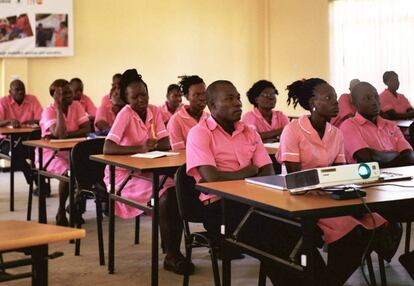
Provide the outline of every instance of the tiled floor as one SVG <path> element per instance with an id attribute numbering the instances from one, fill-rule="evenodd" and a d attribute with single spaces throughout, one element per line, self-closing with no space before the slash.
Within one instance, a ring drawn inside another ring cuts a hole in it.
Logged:
<path id="1" fill-rule="evenodd" d="M 134 225 L 134 220 L 116 220 L 116 273 L 111 275 L 107 273 L 106 266 L 99 266 L 98 259 L 94 205 L 90 200 L 85 216 L 86 222 L 84 226 L 87 232 L 87 237 L 82 241 L 80 257 L 74 257 L 74 244 L 60 243 L 51 245 L 50 252 L 59 250 L 66 254 L 62 257 L 49 262 L 49 285 L 69 285 L 84 286 L 99 285 L 120 285 L 124 286 L 133 285 L 150 285 L 150 237 L 151 219 L 145 216 L 141 221 L 141 244 L 133 245 Z M 27 188 L 23 177 L 20 173 L 16 173 L 16 191 L 15 212 L 9 212 L 9 174 L 0 173 L 0 219 L 4 220 L 9 219 L 25 220 L 26 216 L 27 194 Z M 233 285 L 257 285 L 258 261 L 247 256 L 244 260 L 233 261 L 232 276 Z M 196 266 L 196 272 L 190 279 L 190 285 L 213 285 L 210 261 L 207 251 L 203 249 L 196 249 L 193 254 L 193 261 Z M 392 286 L 403 285 L 414 285 L 414 283 L 395 257 L 392 262 L 386 266 L 388 285 Z M 163 254 L 160 254 L 160 262 L 159 285 L 182 285 L 182 277 L 162 269 Z M 54 217 L 57 206 L 56 180 L 52 186 L 52 197 L 47 199 L 48 217 L 50 223 L 54 223 Z M 361 273 L 357 271 L 349 280 L 346 285 L 364 285 Z M 30 285 L 30 279 L 6 283 L 2 285 Z M 33 217 L 37 220 L 37 198 L 35 197 L 33 204 Z M 107 229 L 108 219 L 104 217 L 104 239 L 107 243 Z M 4 257 L 8 259 L 19 256 L 15 254 L 8 254 Z M 378 275 L 377 264 L 374 256 L 374 266 Z M 268 280 L 268 285 L 272 284 Z"/>

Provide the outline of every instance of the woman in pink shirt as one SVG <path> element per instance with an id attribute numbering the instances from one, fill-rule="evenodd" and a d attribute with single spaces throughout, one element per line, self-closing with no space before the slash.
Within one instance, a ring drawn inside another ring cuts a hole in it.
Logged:
<path id="1" fill-rule="evenodd" d="M 79 102 L 73 100 L 73 94 L 68 81 L 61 79 L 53 81 L 49 89 L 50 94 L 53 98 L 54 102 L 44 109 L 42 113 L 40 123 L 42 138 L 51 138 L 62 139 L 87 136 L 85 135 L 90 132 L 90 128 L 87 115 Z M 48 162 L 53 157 L 48 166 L 47 171 L 60 175 L 66 174 L 69 169 L 67 152 L 59 152 L 53 156 L 54 151 L 46 148 L 43 151 L 44 162 Z M 66 226 L 69 224 L 65 214 L 66 202 L 69 191 L 69 186 L 67 182 L 59 181 L 59 205 L 56 217 L 56 224 Z"/>
<path id="2" fill-rule="evenodd" d="M 182 94 L 180 88 L 177 84 L 172 84 L 168 86 L 166 95 L 167 101 L 162 105 L 158 107 L 158 109 L 162 116 L 164 124 L 167 125 L 167 124 L 171 117 L 173 115 L 177 112 L 182 104 L 181 105 L 182 99 Z"/>
<path id="3" fill-rule="evenodd" d="M 114 86 L 118 86 L 119 88 L 119 83 L 122 76 L 120 73 L 117 73 L 112 76 L 111 91 Z M 110 108 L 111 107 L 110 94 L 106 94 L 106 95 L 102 97 L 101 102 L 101 106 L 105 106 L 108 108 Z"/>
<path id="4" fill-rule="evenodd" d="M 167 126 L 168 132 L 169 132 L 170 144 L 173 150 L 181 150 L 185 149 L 188 131 L 200 121 L 208 117 L 208 113 L 204 111 L 206 105 L 205 92 L 205 84 L 199 76 L 194 75 L 192 76 L 182 76 L 180 83 L 180 88 L 189 103 L 183 107 L 175 114 L 171 118 Z"/>
<path id="5" fill-rule="evenodd" d="M 167 130 L 156 107 L 148 104 L 148 93 L 147 86 L 135 69 L 124 71 L 120 84 L 120 98 L 128 104 L 119 112 L 105 141 L 104 154 L 128 155 L 147 152 L 153 150 L 170 150 Z M 182 232 L 182 221 L 179 217 L 175 193 L 173 188 L 174 184 L 173 179 L 168 179 L 160 193 L 159 211 L 160 215 L 160 229 L 163 240 L 166 244 L 167 252 L 164 262 L 164 268 L 179 274 L 190 273 L 194 272 L 194 265 L 186 261 L 185 257 L 180 253 L 180 244 Z M 152 195 L 152 181 L 133 176 L 122 190 L 122 196 L 142 204 L 147 204 Z M 128 206 L 124 204 L 116 202 L 115 207 L 115 214 L 123 218 L 132 218 L 143 213 L 142 211 Z M 117 189 L 129 174 L 127 170 L 117 167 L 115 180 Z M 109 168 L 105 172 L 105 184 L 109 184 Z M 140 175 L 151 178 L 151 174 Z"/>
<path id="6" fill-rule="evenodd" d="M 79 101 L 82 105 L 87 113 L 89 117 L 89 119 L 93 121 L 95 117 L 97 108 L 93 102 L 88 96 L 83 93 L 84 89 L 84 86 L 82 81 L 78 78 L 72 78 L 70 82 L 70 86 L 74 94 L 74 99 L 75 101 Z"/>
<path id="7" fill-rule="evenodd" d="M 249 101 L 254 107 L 253 111 L 245 113 L 241 120 L 246 124 L 252 126 L 257 130 L 263 142 L 275 142 L 279 141 L 280 134 L 282 133 L 283 129 L 289 122 L 288 117 L 283 112 L 274 110 L 276 105 L 278 92 L 272 82 L 264 80 L 260 80 L 254 84 L 247 92 L 247 96 Z"/>
<path id="8" fill-rule="evenodd" d="M 339 128 L 343 121 L 354 116 L 356 112 L 356 109 L 352 101 L 351 94 L 349 93 L 345 93 L 340 96 L 338 101 L 339 105 L 339 112 L 337 116 L 331 119 L 330 123 Z M 360 80 L 358 79 L 352 79 L 350 82 L 349 87 L 349 91 L 351 92 L 354 86 L 360 82 Z"/>
<path id="9" fill-rule="evenodd" d="M 288 86 L 288 104 L 293 103 L 295 108 L 299 103 L 305 110 L 310 111 L 310 116 L 303 116 L 286 126 L 281 136 L 281 144 L 277 157 L 280 163 L 284 163 L 288 172 L 293 172 L 311 168 L 322 167 L 345 163 L 345 157 L 342 132 L 328 122 L 338 113 L 338 104 L 335 90 L 323 80 L 318 78 L 312 78 L 305 80 L 297 81 Z M 374 214 L 376 224 L 372 223 L 370 215 L 363 215 L 360 219 L 349 216 L 322 219 L 318 220 L 318 225 L 323 234 L 323 239 L 328 245 L 328 253 L 327 278 L 332 285 L 343 285 L 349 277 L 360 265 L 363 252 L 367 246 L 370 235 L 370 230 L 375 227 L 379 227 L 386 222 L 380 215 Z"/>

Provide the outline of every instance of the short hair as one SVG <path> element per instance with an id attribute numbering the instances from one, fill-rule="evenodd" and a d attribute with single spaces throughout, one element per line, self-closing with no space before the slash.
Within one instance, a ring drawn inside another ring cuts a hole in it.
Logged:
<path id="1" fill-rule="evenodd" d="M 122 75 L 121 73 L 117 73 L 112 76 L 112 81 L 113 81 L 117 78 L 121 79 Z"/>
<path id="2" fill-rule="evenodd" d="M 57 88 L 67 86 L 65 85 L 70 85 L 70 84 L 67 80 L 63 79 L 55 79 L 57 80 L 53 81 L 49 88 L 49 94 L 53 97 L 55 92 Z"/>
<path id="3" fill-rule="evenodd" d="M 351 96 L 354 106 L 357 101 L 357 93 L 360 87 L 367 86 L 369 86 L 375 89 L 376 90 L 374 86 L 371 84 L 367 82 L 360 82 L 354 86 L 351 91 Z"/>
<path id="4" fill-rule="evenodd" d="M 352 88 L 356 86 L 357 84 L 361 82 L 359 79 L 355 78 L 351 80 L 349 84 L 349 89 L 352 90 Z"/>
<path id="5" fill-rule="evenodd" d="M 265 80 L 260 80 L 253 84 L 253 86 L 246 92 L 247 96 L 250 103 L 256 107 L 257 107 L 256 99 L 264 89 L 268 88 L 272 88 L 274 89 L 276 94 L 278 95 L 278 91 L 272 82 Z"/>
<path id="6" fill-rule="evenodd" d="M 216 80 L 209 85 L 206 90 L 206 101 L 208 106 L 210 107 L 210 103 L 216 99 L 216 95 L 218 85 L 227 84 L 233 85 L 233 83 L 228 80 Z"/>
<path id="7" fill-rule="evenodd" d="M 80 78 L 74 77 L 76 78 L 72 78 L 69 83 L 71 85 L 72 83 L 76 83 L 80 84 L 81 87 L 81 91 L 83 91 L 84 86 L 82 80 Z"/>
<path id="8" fill-rule="evenodd" d="M 129 85 L 135 82 L 143 84 L 148 92 L 147 84 L 143 81 L 142 76 L 138 73 L 136 69 L 127 69 L 122 75 L 120 82 L 120 98 L 126 103 L 128 102 L 126 96 L 126 90 Z"/>
<path id="9" fill-rule="evenodd" d="M 396 76 L 398 77 L 398 74 L 394 71 L 388 71 L 384 72 L 383 76 L 383 80 L 384 84 L 387 84 L 387 82 L 391 77 Z"/>
<path id="10" fill-rule="evenodd" d="M 11 86 L 15 84 L 19 84 L 23 86 L 25 89 L 25 86 L 22 80 L 18 79 L 15 79 L 11 81 L 10 84 L 10 89 L 11 87 Z"/>
<path id="11" fill-rule="evenodd" d="M 180 89 L 182 93 L 186 96 L 188 95 L 189 89 L 192 85 L 201 84 L 199 83 L 204 83 L 203 79 L 197 75 L 188 76 L 186 75 L 182 75 L 184 76 L 179 76 L 180 79 L 179 84 Z"/>
<path id="12" fill-rule="evenodd" d="M 172 91 L 176 89 L 177 90 L 180 92 L 181 92 L 179 85 L 175 84 L 170 84 L 167 89 L 167 95 Z"/>
<path id="13" fill-rule="evenodd" d="M 292 102 L 295 109 L 298 103 L 299 103 L 301 107 L 306 110 L 310 110 L 309 102 L 311 98 L 315 96 L 314 89 L 321 84 L 328 83 L 324 80 L 319 78 L 311 78 L 309 79 L 304 79 L 296 81 L 291 84 L 287 86 L 288 94 L 287 104 L 290 105 Z"/>

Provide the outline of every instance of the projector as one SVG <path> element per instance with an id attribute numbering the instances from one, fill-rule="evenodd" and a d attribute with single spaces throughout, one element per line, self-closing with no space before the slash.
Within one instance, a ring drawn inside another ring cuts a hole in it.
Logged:
<path id="1" fill-rule="evenodd" d="M 287 190 L 293 194 L 300 194 L 313 189 L 324 188 L 343 185 L 372 183 L 379 180 L 380 176 L 380 169 L 377 162 L 370 162 L 366 163 L 352 164 L 310 169 L 283 175 L 278 175 L 250 178 L 245 179 L 247 182 L 273 188 Z"/>

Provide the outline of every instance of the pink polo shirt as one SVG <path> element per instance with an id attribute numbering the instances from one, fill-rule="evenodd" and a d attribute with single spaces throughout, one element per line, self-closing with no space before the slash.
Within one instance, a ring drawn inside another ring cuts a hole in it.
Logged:
<path id="1" fill-rule="evenodd" d="M 353 104 L 352 102 L 352 98 L 350 94 L 342 94 L 339 99 L 338 101 L 339 107 L 339 111 L 338 115 L 334 118 L 332 118 L 330 122 L 335 126 L 338 127 L 348 118 L 349 114 L 352 114 L 352 117 L 356 112 L 356 108 Z"/>
<path id="2" fill-rule="evenodd" d="M 392 109 L 396 111 L 395 112 L 399 113 L 403 113 L 407 112 L 407 110 L 411 108 L 411 104 L 408 100 L 403 94 L 397 93 L 397 97 L 393 94 L 387 89 L 385 89 L 379 96 L 380 99 L 381 109 L 382 112 L 386 112 Z"/>
<path id="3" fill-rule="evenodd" d="M 18 105 L 11 95 L 6 96 L 0 99 L 0 106 L 2 106 L 2 112 L 0 112 L 0 120 L 13 119 L 17 120 L 21 123 L 28 121 L 35 120 L 40 120 L 42 112 L 42 108 L 37 98 L 32 95 L 26 94 L 23 101 L 21 105 Z"/>
<path id="4" fill-rule="evenodd" d="M 208 118 L 201 121 L 189 131 L 186 147 L 186 152 L 187 174 L 194 177 L 196 181 L 200 181 L 201 177 L 197 167 L 209 165 L 215 167 L 220 171 L 232 172 L 241 170 L 251 164 L 259 168 L 272 163 L 259 135 L 254 129 L 246 125 L 240 121 L 235 124 L 235 130 L 231 136 L 210 116 Z M 204 201 L 214 196 L 201 193 L 200 200 Z"/>
<path id="5" fill-rule="evenodd" d="M 126 105 L 117 115 L 109 133 L 105 140 L 110 140 L 121 146 L 133 146 L 145 144 L 148 139 L 152 137 L 152 130 L 153 128 L 157 139 L 159 140 L 168 136 L 167 131 L 156 106 L 149 105 L 147 109 L 147 115 L 144 123 L 137 113 L 132 109 L 130 105 Z M 124 187 L 122 191 L 122 197 L 130 199 L 142 204 L 146 204 L 150 199 L 152 195 L 152 189 L 151 174 L 146 173 L 140 175 L 148 178 L 148 180 L 133 176 Z M 115 214 L 123 218 L 132 218 L 143 213 L 142 211 L 128 206 L 117 201 L 115 204 Z M 129 173 L 126 169 L 116 167 L 115 178 L 116 189 L 120 186 Z M 163 188 L 160 192 L 160 196 L 169 188 L 174 186 L 174 181 L 170 178 L 168 178 Z M 106 166 L 104 182 L 109 186 L 109 168 Z"/>
<path id="6" fill-rule="evenodd" d="M 116 116 L 112 109 L 112 105 L 111 104 L 108 106 L 104 103 L 102 103 L 100 107 L 97 110 L 94 123 L 97 131 L 96 123 L 100 121 L 104 121 L 105 122 L 110 126 L 113 124 Z"/>
<path id="7" fill-rule="evenodd" d="M 111 94 L 106 94 L 108 95 L 103 96 L 101 100 L 101 106 L 103 105 L 107 106 L 111 106 L 110 95 Z"/>
<path id="8" fill-rule="evenodd" d="M 179 111 L 183 105 L 184 104 L 180 104 L 180 106 L 176 109 L 174 113 L 171 113 L 168 109 L 167 102 L 165 102 L 165 103 L 159 106 L 158 107 L 158 111 L 160 112 L 164 123 L 167 124 L 171 117 Z"/>
<path id="9" fill-rule="evenodd" d="M 173 151 L 178 150 L 183 150 L 186 146 L 186 142 L 189 130 L 198 123 L 187 111 L 188 105 L 182 108 L 171 117 L 167 125 L 167 129 L 169 134 L 170 144 Z M 203 111 L 200 121 L 205 120 L 209 115 L 208 113 Z"/>
<path id="10" fill-rule="evenodd" d="M 243 115 L 242 120 L 245 124 L 252 126 L 259 132 L 266 132 L 274 130 L 285 127 L 289 122 L 288 117 L 280 111 L 273 110 L 272 113 L 271 123 L 270 124 L 262 115 L 258 108 L 254 107 L 253 111 L 248 112 Z"/>
<path id="11" fill-rule="evenodd" d="M 412 150 L 412 148 L 405 138 L 399 127 L 392 121 L 384 119 L 377 115 L 377 126 L 358 113 L 356 113 L 355 117 L 347 120 L 340 127 L 345 139 L 344 141 L 346 158 L 348 163 L 356 163 L 356 160 L 352 156 L 358 151 L 365 148 L 373 149 L 379 151 L 394 151 L 401 152 L 408 149 Z"/>
<path id="12" fill-rule="evenodd" d="M 304 115 L 298 119 L 293 121 L 285 127 L 281 135 L 280 142 L 280 147 L 276 155 L 277 160 L 281 163 L 286 161 L 293 162 L 297 162 L 301 164 L 301 168 L 304 169 L 329 166 L 335 163 L 346 163 L 345 159 L 343 141 L 343 136 L 339 129 L 328 123 L 326 124 L 325 131 L 323 138 L 321 139 L 309 120 L 308 116 Z"/>
<path id="13" fill-rule="evenodd" d="M 80 99 L 79 101 L 82 105 L 87 113 L 90 117 L 95 117 L 97 109 L 95 105 L 92 101 L 87 95 L 83 94 L 82 94 Z"/>

